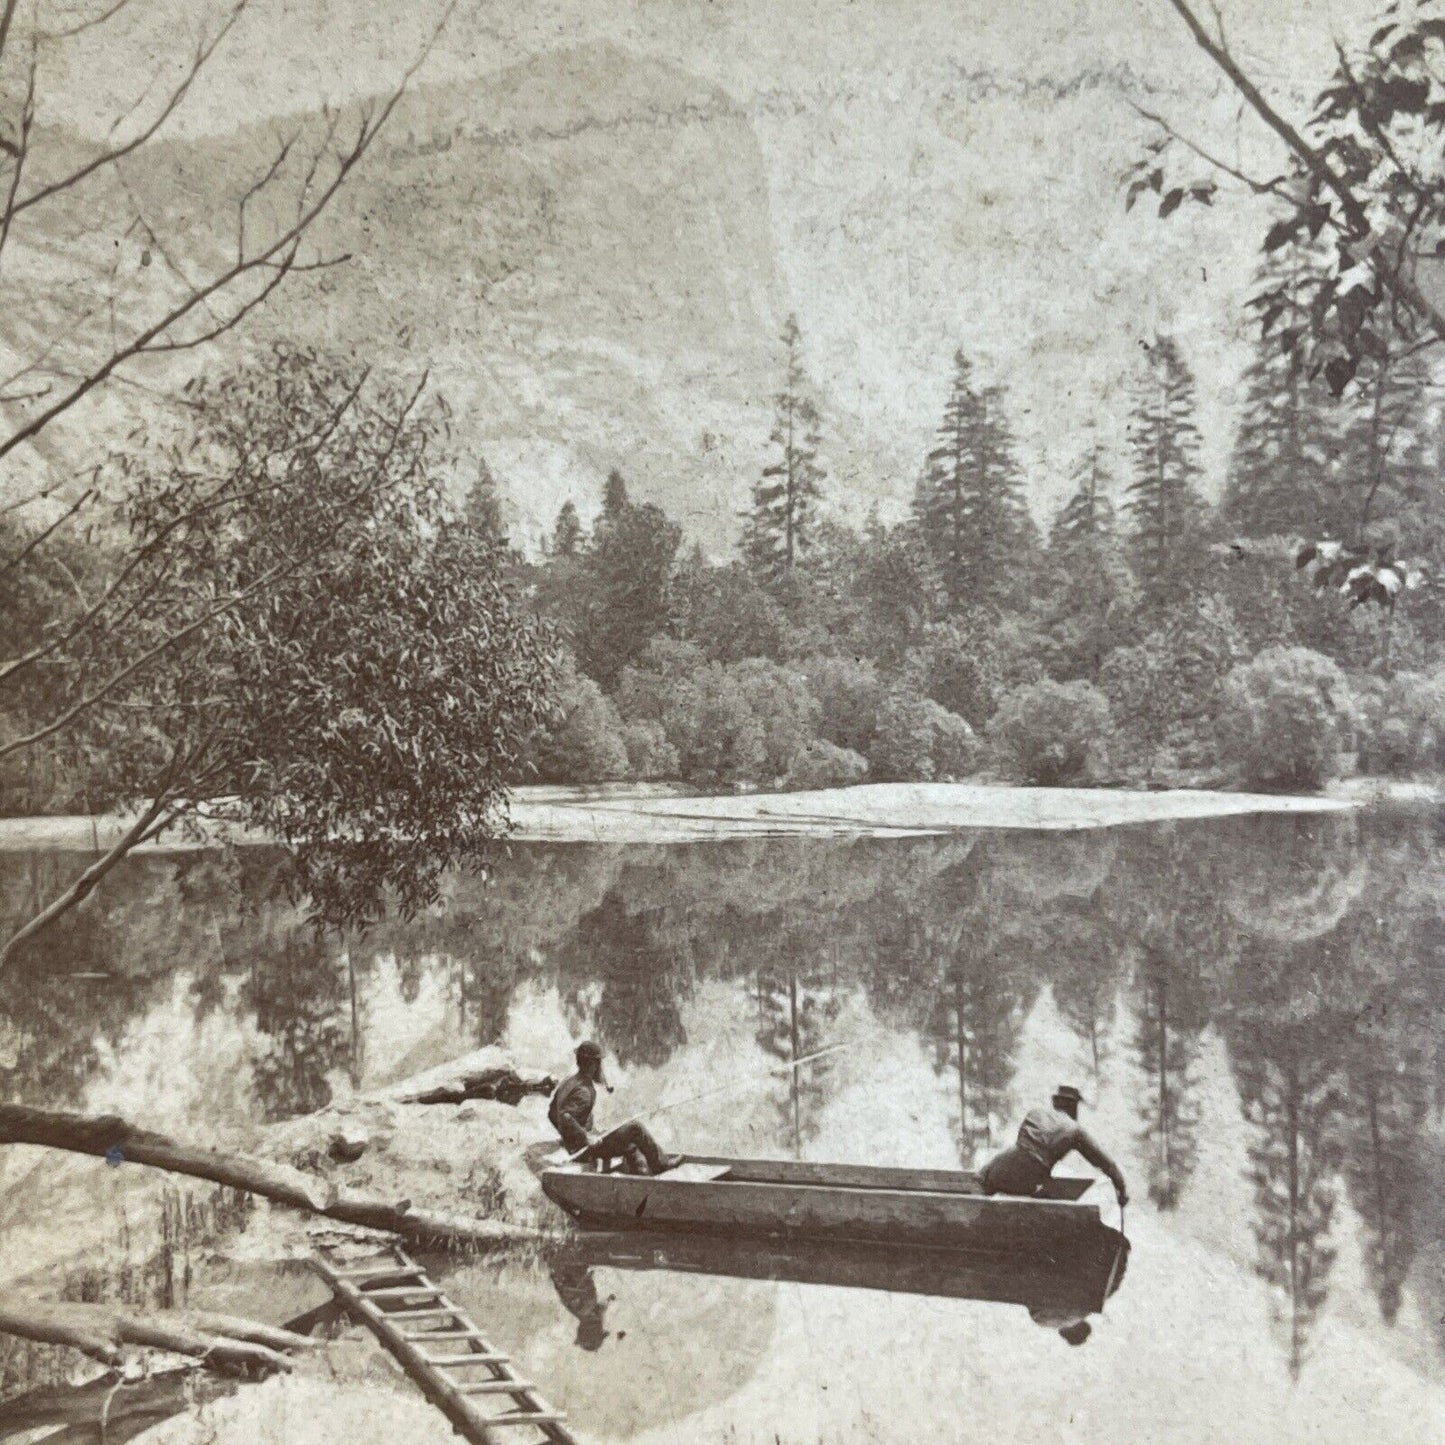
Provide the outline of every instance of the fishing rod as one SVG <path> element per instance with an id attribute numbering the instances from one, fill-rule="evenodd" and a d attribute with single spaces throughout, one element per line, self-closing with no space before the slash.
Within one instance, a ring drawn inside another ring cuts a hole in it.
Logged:
<path id="1" fill-rule="evenodd" d="M 776 1074 L 791 1072 L 846 1047 L 846 1043 L 839 1042 L 798 1059 L 757 1071 L 729 1082 L 638 1113 L 603 1131 L 600 1139 L 630 1125 L 711 1097 L 731 1092 Z M 567 1155 L 567 1162 L 573 1162 L 591 1149 L 597 1140 Z"/>

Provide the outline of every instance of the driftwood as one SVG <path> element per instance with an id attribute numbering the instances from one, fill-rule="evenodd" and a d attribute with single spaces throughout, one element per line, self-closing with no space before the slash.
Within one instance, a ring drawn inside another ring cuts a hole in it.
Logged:
<path id="1" fill-rule="evenodd" d="M 493 1100 L 514 1106 L 530 1093 L 548 1097 L 555 1089 L 558 1082 L 550 1076 L 526 1078 L 506 1066 L 492 1066 L 468 1072 L 463 1072 L 420 1091 L 397 1093 L 398 1102 L 420 1104 L 458 1104 L 471 1100 Z"/>
<path id="2" fill-rule="evenodd" d="M 9 1292 L 0 1303 L 0 1332 L 39 1342 L 72 1347 L 112 1368 L 122 1365 L 126 1345 L 150 1348 L 199 1359 L 217 1371 L 285 1370 L 291 1367 L 284 1351 L 311 1346 L 316 1343 L 302 1334 L 226 1315 L 194 1311 L 160 1310 L 140 1314 L 109 1304 L 55 1302 L 19 1297 Z"/>
<path id="3" fill-rule="evenodd" d="M 195 1406 L 235 1392 L 236 1382 L 199 1374 L 192 1366 L 158 1372 L 136 1381 L 119 1380 L 108 1374 L 79 1385 L 52 1387 L 31 1391 L 0 1404 L 0 1443 L 49 1427 L 61 1433 L 45 1436 L 47 1442 L 85 1439 L 93 1445 L 103 1421 L 105 1445 L 118 1445 Z"/>
<path id="4" fill-rule="evenodd" d="M 284 1164 L 184 1145 L 160 1134 L 138 1128 L 117 1116 L 88 1116 L 16 1105 L 0 1105 L 0 1144 L 27 1144 L 101 1156 L 119 1167 L 133 1162 L 251 1192 L 280 1204 L 318 1214 L 345 1224 L 390 1232 L 422 1244 L 484 1247 L 535 1241 L 543 1237 L 538 1230 L 497 1221 L 412 1208 L 409 1201 L 396 1202 L 368 1196 Z"/>

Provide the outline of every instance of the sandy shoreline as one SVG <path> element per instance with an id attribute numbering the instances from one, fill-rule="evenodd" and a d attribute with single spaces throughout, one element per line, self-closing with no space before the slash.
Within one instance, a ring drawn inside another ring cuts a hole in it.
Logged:
<path id="1" fill-rule="evenodd" d="M 1422 802 L 1439 797 L 1433 785 L 1355 779 L 1314 797 L 1194 790 L 1053 789 L 971 784 L 866 784 L 850 788 L 777 794 L 690 796 L 668 788 L 612 785 L 593 789 L 542 787 L 517 789 L 512 805 L 516 841 L 631 843 L 670 843 L 770 836 L 916 836 L 976 829 L 1071 831 L 1154 822 L 1255 814 L 1337 812 L 1384 802 Z M 60 816 L 0 819 L 0 851 L 101 851 L 122 835 L 125 817 Z M 177 830 L 146 846 L 145 851 L 182 851 L 217 841 L 218 834 L 201 840 Z M 235 841 L 258 843 L 261 837 L 241 837 Z"/>

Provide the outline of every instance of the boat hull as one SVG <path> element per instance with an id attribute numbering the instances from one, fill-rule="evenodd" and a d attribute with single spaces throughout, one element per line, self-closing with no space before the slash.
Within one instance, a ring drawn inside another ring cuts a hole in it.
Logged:
<path id="1" fill-rule="evenodd" d="M 690 1231 L 716 1235 L 941 1248 L 980 1253 L 1070 1253 L 1097 1238 L 1101 1222 L 1097 1202 L 1079 1197 L 1088 1192 L 1093 1181 L 1063 1178 L 1051 1181 L 1051 1198 L 984 1196 L 974 1175 L 945 1171 L 920 1171 L 693 1157 L 681 1172 L 654 1177 L 604 1174 L 570 1165 L 542 1172 L 544 1192 L 584 1228 L 618 1230 Z"/>

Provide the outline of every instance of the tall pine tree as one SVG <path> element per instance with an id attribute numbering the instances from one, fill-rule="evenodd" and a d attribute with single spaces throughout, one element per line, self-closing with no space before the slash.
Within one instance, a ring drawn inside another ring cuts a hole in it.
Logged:
<path id="1" fill-rule="evenodd" d="M 1096 682 L 1105 655 L 1128 640 L 1129 625 L 1136 599 L 1136 591 L 1117 531 L 1116 513 L 1110 496 L 1111 480 L 1100 446 L 1094 444 L 1082 457 L 1074 473 L 1075 490 L 1051 526 L 1044 578 L 1044 626 L 1050 645 L 1049 673 L 1062 681 L 1083 678 Z"/>
<path id="2" fill-rule="evenodd" d="M 1339 442 L 1336 414 L 1323 381 L 1308 375 L 1299 349 L 1290 343 L 1306 320 L 1314 253 L 1291 246 L 1274 253 L 1259 271 L 1258 283 L 1271 308 L 1270 323 L 1245 374 L 1244 408 L 1220 508 L 1222 522 L 1235 534 L 1248 537 L 1337 535 L 1342 519 L 1333 473 Z"/>
<path id="3" fill-rule="evenodd" d="M 974 388 L 971 365 L 961 349 L 954 357 L 954 376 L 944 414 L 915 495 L 915 515 L 935 557 L 952 610 L 995 609 L 1018 593 L 1023 567 L 1034 543 L 1033 526 L 1024 501 L 1022 479 L 1000 387 Z"/>
<path id="4" fill-rule="evenodd" d="M 1131 521 L 1134 570 L 1148 603 L 1170 603 L 1187 590 L 1198 565 L 1206 509 L 1197 489 L 1200 472 L 1198 453 L 1200 437 L 1194 420 L 1195 380 L 1172 337 L 1158 336 L 1148 351 L 1148 366 L 1136 389 L 1129 434 L 1134 476 L 1126 491 L 1126 505 Z"/>
<path id="5" fill-rule="evenodd" d="M 789 317 L 781 337 L 787 352 L 784 386 L 775 398 L 775 420 L 769 441 L 778 451 L 753 488 L 751 509 L 746 515 L 743 542 L 744 555 L 754 573 L 766 582 L 777 582 L 789 576 L 802 553 L 811 545 L 825 473 L 819 460 L 821 422 L 801 361 L 801 333 L 795 317 Z"/>

